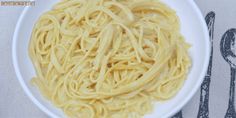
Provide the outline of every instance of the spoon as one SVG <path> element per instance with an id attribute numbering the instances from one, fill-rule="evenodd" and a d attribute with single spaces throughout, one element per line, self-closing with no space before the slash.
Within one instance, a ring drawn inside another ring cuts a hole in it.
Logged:
<path id="1" fill-rule="evenodd" d="M 229 99 L 228 103 L 228 107 L 227 111 L 225 115 L 225 118 L 235 118 L 236 116 L 235 108 L 234 104 L 235 90 L 235 85 L 236 67 L 236 44 L 235 46 L 236 40 L 236 29 L 230 29 L 224 34 L 221 40 L 220 46 L 220 50 L 222 55 L 224 59 L 230 66 L 231 73 L 230 88 Z"/>
<path id="2" fill-rule="evenodd" d="M 212 62 L 213 52 L 213 41 L 214 27 L 215 17 L 215 13 L 213 12 L 209 12 L 205 18 L 205 19 L 208 27 L 210 39 L 211 45 L 211 52 L 210 59 L 208 67 L 207 74 L 205 75 L 203 83 L 201 84 L 200 97 L 199 111 L 198 112 L 197 118 L 209 118 L 209 107 L 208 109 L 209 103 L 209 90 L 211 79 Z"/>

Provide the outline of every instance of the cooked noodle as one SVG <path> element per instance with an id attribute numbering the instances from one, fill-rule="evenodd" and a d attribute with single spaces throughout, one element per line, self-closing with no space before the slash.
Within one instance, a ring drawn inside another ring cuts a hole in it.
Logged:
<path id="1" fill-rule="evenodd" d="M 179 90 L 185 81 L 189 68 L 191 64 L 188 52 L 189 45 L 185 42 L 183 37 L 180 33 L 180 25 L 176 12 L 158 0 L 63 0 L 54 6 L 53 9 L 43 14 L 39 19 L 35 25 L 32 35 L 29 48 L 29 53 L 38 75 L 32 79 L 33 84 L 37 86 L 42 94 L 56 106 L 62 109 L 68 117 L 75 118 L 139 118 L 152 111 L 154 101 L 171 99 Z"/>

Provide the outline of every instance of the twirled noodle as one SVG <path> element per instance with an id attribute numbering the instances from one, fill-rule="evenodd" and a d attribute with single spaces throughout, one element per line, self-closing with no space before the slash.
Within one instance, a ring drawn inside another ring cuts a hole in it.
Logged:
<path id="1" fill-rule="evenodd" d="M 180 25 L 176 12 L 158 0 L 63 0 L 54 6 L 53 9 L 43 14 L 36 23 L 32 33 L 29 49 L 29 53 L 38 75 L 31 80 L 40 90 L 42 94 L 56 106 L 62 109 L 68 117 L 75 118 L 139 118 L 152 111 L 152 101 L 171 99 L 176 94 L 183 84 L 191 64 L 188 52 L 189 45 L 185 42 L 183 37 L 180 33 Z"/>

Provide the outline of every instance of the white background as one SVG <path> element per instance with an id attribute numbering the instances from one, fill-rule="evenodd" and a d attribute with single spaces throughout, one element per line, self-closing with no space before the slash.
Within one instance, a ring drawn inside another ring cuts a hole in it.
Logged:
<path id="1" fill-rule="evenodd" d="M 48 116 L 38 109 L 29 99 L 26 95 L 18 82 L 13 68 L 11 56 L 11 47 L 13 34 L 16 23 L 20 14 L 24 7 L 19 7 L 11 6 L 13 7 L 0 6 L 0 118 L 48 118 Z M 214 47 L 213 64 L 212 77 L 210 89 L 210 101 L 209 105 L 210 109 L 210 118 L 223 118 L 227 109 L 229 88 L 230 76 L 230 70 L 229 66 L 223 59 L 220 53 L 219 47 L 221 38 L 225 31 L 231 28 L 236 28 L 236 0 L 195 0 L 202 12 L 204 16 L 210 11 L 215 11 L 216 15 L 215 31 L 214 40 Z M 197 115 L 199 104 L 199 90 L 193 98 L 183 109 L 183 114 L 184 118 L 194 117 L 198 116 Z M 36 3 L 37 6 L 37 0 Z"/>

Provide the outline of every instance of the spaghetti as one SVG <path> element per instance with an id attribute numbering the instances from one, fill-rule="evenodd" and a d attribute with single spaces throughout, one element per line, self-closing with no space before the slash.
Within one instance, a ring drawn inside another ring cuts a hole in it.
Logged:
<path id="1" fill-rule="evenodd" d="M 176 12 L 158 0 L 63 0 L 54 6 L 53 9 L 41 15 L 33 30 L 29 47 L 29 54 L 37 72 L 37 76 L 32 79 L 33 84 L 37 86 L 43 95 L 55 105 L 63 110 L 68 117 L 75 118 L 139 118 L 152 111 L 152 102 L 159 100 L 166 100 L 172 98 L 179 90 L 185 81 L 191 62 L 188 53 L 189 45 L 185 42 L 183 37 L 180 33 L 180 25 Z"/>

